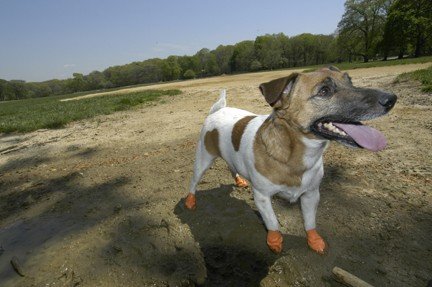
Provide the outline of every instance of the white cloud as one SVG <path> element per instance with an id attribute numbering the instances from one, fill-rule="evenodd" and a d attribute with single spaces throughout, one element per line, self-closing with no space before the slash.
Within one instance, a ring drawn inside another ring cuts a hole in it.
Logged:
<path id="1" fill-rule="evenodd" d="M 71 68 L 76 67 L 76 64 L 64 64 L 63 67 L 66 68 Z"/>

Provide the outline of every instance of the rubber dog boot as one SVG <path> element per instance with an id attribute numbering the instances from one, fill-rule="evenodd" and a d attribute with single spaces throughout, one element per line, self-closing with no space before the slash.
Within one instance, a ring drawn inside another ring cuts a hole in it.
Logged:
<path id="1" fill-rule="evenodd" d="M 185 207 L 191 210 L 197 209 L 196 208 L 196 198 L 194 194 L 190 193 L 189 193 L 185 200 Z"/>
<path id="2" fill-rule="evenodd" d="M 269 230 L 267 236 L 267 244 L 271 251 L 277 254 L 281 252 L 283 247 L 283 239 L 282 235 L 279 231 L 275 231 Z"/>
<path id="3" fill-rule="evenodd" d="M 323 239 L 317 232 L 315 229 L 311 229 L 311 230 L 306 231 L 307 235 L 307 239 L 308 245 L 311 249 L 320 254 L 323 255 L 326 249 L 326 245 Z"/>
<path id="4" fill-rule="evenodd" d="M 235 185 L 238 187 L 244 188 L 248 187 L 248 182 L 240 176 L 238 174 L 235 178 Z"/>

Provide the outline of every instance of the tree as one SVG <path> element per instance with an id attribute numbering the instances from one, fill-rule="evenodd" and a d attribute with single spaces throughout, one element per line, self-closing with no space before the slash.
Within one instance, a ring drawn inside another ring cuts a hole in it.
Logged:
<path id="1" fill-rule="evenodd" d="M 339 52 L 340 55 L 351 63 L 353 60 L 355 56 L 360 54 L 361 46 L 361 42 L 357 40 L 362 37 L 361 36 L 359 31 L 353 31 L 350 33 L 342 33 L 337 36 L 337 45 Z"/>
<path id="2" fill-rule="evenodd" d="M 282 48 L 282 44 L 279 40 L 276 35 L 265 35 L 263 36 L 258 36 L 255 41 L 254 46 L 255 53 L 257 60 L 264 68 L 269 69 L 274 69 L 280 67 L 282 62 L 282 55 L 283 51 Z"/>
<path id="3" fill-rule="evenodd" d="M 179 64 L 176 56 L 170 56 L 165 60 L 163 60 L 162 67 L 163 80 L 166 81 L 176 80 L 180 78 L 181 72 L 182 70 Z"/>
<path id="4" fill-rule="evenodd" d="M 154 59 L 149 59 L 142 62 L 141 62 L 140 66 L 139 83 L 152 83 L 159 82 L 163 80 L 163 75 L 162 66 L 163 60 L 162 60 L 158 58 L 152 58 Z"/>
<path id="5" fill-rule="evenodd" d="M 85 83 L 83 74 L 79 73 L 73 73 L 73 79 L 71 79 L 69 86 L 72 92 L 84 91 Z"/>
<path id="6" fill-rule="evenodd" d="M 8 81 L 1 79 L 0 80 L 0 100 L 3 101 L 12 100 L 16 99 L 15 93 L 14 92 L 11 86 Z"/>
<path id="7" fill-rule="evenodd" d="M 408 45 L 411 45 L 414 49 L 413 53 L 416 58 L 423 55 L 428 44 L 432 41 L 431 37 L 432 23 L 432 1 L 428 0 L 397 0 L 390 6 L 388 18 L 385 25 L 385 29 L 382 47 L 383 53 L 388 54 L 391 50 L 395 49 L 398 53 L 400 59 L 408 49 Z"/>
<path id="8" fill-rule="evenodd" d="M 301 64 L 299 65 L 304 65 L 319 64 L 320 59 L 323 55 L 323 54 L 327 47 L 319 47 L 318 42 L 320 35 L 315 35 L 308 33 L 303 33 L 290 39 L 296 43 L 294 44 L 297 60 Z"/>
<path id="9" fill-rule="evenodd" d="M 98 71 L 94 71 L 83 78 L 85 78 L 86 90 L 94 90 L 104 88 L 106 87 L 106 80 L 103 73 Z"/>
<path id="10" fill-rule="evenodd" d="M 186 71 L 183 76 L 184 79 L 192 79 L 196 77 L 195 72 L 192 70 L 190 69 Z"/>
<path id="11" fill-rule="evenodd" d="M 337 61 L 338 58 L 336 46 L 335 39 L 333 35 L 313 35 L 314 37 L 313 42 L 315 46 L 314 49 L 313 60 L 313 64 L 317 65 L 319 64 L 323 64 Z"/>
<path id="12" fill-rule="evenodd" d="M 308 33 L 304 33 L 293 37 L 290 39 L 291 45 L 291 52 L 289 62 L 294 66 L 301 66 L 313 64 L 319 64 L 315 62 L 320 59 L 320 56 L 317 56 L 317 53 L 321 53 L 318 47 L 318 43 L 317 43 L 319 35 L 313 35 Z M 325 50 L 328 48 L 322 47 L 320 48 Z"/>
<path id="13" fill-rule="evenodd" d="M 259 62 L 261 61 L 255 60 L 253 61 L 252 62 L 250 66 L 250 70 L 253 71 L 257 71 L 262 69 L 263 68 L 261 63 Z"/>
<path id="14" fill-rule="evenodd" d="M 198 59 L 191 56 L 181 56 L 177 58 L 178 63 L 182 71 L 192 70 L 193 71 L 196 69 L 198 69 Z M 184 74 L 186 73 L 183 73 L 182 78 L 184 78 Z"/>
<path id="15" fill-rule="evenodd" d="M 28 87 L 25 82 L 26 81 L 18 80 L 11 80 L 10 82 L 9 80 L 10 96 L 14 95 L 14 99 L 23 99 L 28 98 L 28 94 L 29 92 Z"/>
<path id="16" fill-rule="evenodd" d="M 34 83 L 28 83 L 26 84 L 28 91 L 28 96 L 29 98 L 42 97 L 53 94 L 53 92 L 48 82 L 41 82 L 37 83 L 33 82 Z"/>
<path id="17" fill-rule="evenodd" d="M 233 54 L 230 60 L 230 64 L 232 72 L 233 71 L 249 71 L 251 64 L 255 58 L 254 45 L 254 41 L 243 41 L 236 44 L 234 49 Z"/>
<path id="18" fill-rule="evenodd" d="M 195 70 L 201 77 L 219 74 L 219 68 L 217 64 L 216 57 L 214 54 L 210 53 L 210 49 L 204 48 L 202 49 L 196 53 L 194 57 L 198 60 L 198 66 L 196 70 Z"/>
<path id="19" fill-rule="evenodd" d="M 220 74 L 221 73 L 227 74 L 231 73 L 231 71 L 230 60 L 233 54 L 234 50 L 234 46 L 230 45 L 226 46 L 220 45 L 213 51 L 211 51 L 215 56 L 216 62 L 218 66 Z"/>
<path id="20" fill-rule="evenodd" d="M 345 3 L 345 11 L 338 25 L 338 30 L 339 34 L 346 39 L 350 39 L 359 43 L 359 45 L 354 52 L 355 53 L 363 57 L 364 62 L 368 62 L 376 50 L 377 45 L 381 40 L 381 35 L 382 35 L 387 12 L 392 0 L 347 0 Z"/>

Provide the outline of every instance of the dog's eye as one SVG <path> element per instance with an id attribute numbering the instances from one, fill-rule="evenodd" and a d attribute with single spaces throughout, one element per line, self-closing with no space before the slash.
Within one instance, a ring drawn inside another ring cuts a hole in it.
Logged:
<path id="1" fill-rule="evenodd" d="M 331 91 L 329 87 L 325 86 L 326 87 L 322 87 L 319 91 L 317 95 L 317 96 L 324 97 L 329 96 Z"/>

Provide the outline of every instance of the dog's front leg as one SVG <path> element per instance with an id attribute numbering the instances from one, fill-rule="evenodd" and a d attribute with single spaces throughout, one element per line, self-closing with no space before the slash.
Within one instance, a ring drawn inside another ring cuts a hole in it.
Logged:
<path id="1" fill-rule="evenodd" d="M 324 253 L 326 246 L 324 241 L 321 236 L 317 233 L 316 228 L 316 214 L 319 201 L 320 197 L 319 191 L 317 188 L 316 190 L 308 191 L 304 193 L 301 197 L 301 206 L 304 222 L 305 229 L 307 234 L 307 241 L 310 248 L 316 252 L 322 254 Z"/>
<path id="2" fill-rule="evenodd" d="M 267 244 L 271 251 L 275 253 L 279 253 L 282 251 L 283 243 L 283 238 L 279 230 L 279 224 L 271 204 L 271 197 L 263 194 L 259 191 L 255 189 L 253 189 L 255 203 L 264 221 L 266 227 L 268 231 L 267 238 Z"/>

